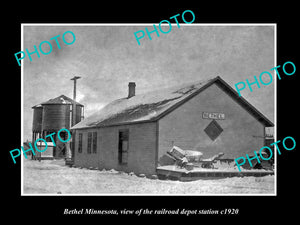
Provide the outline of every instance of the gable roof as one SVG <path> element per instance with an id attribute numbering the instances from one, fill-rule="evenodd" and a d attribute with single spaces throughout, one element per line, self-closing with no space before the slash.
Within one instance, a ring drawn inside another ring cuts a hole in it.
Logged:
<path id="1" fill-rule="evenodd" d="M 110 103 L 103 108 L 72 127 L 70 129 L 80 129 L 94 127 L 102 127 L 119 125 L 136 123 L 156 121 L 172 111 L 193 97 L 201 92 L 214 83 L 215 83 L 252 114 L 257 119 L 266 126 L 274 126 L 272 122 L 268 120 L 265 116 L 243 98 L 238 96 L 237 92 L 218 76 L 214 78 L 173 87 L 134 96 L 130 98 L 124 98 L 118 99 Z"/>

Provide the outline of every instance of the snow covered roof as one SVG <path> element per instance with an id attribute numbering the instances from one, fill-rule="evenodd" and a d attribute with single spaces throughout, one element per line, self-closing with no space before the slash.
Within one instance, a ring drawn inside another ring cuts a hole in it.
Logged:
<path id="1" fill-rule="evenodd" d="M 42 105 L 40 104 L 38 104 L 34 106 L 33 105 L 32 109 L 38 108 L 42 108 Z"/>
<path id="2" fill-rule="evenodd" d="M 57 104 L 73 104 L 74 100 L 64 95 L 61 95 L 55 98 L 51 99 L 50 99 L 47 101 L 40 104 L 39 105 Z M 78 105 L 83 106 L 83 105 L 77 102 L 75 102 L 77 106 Z"/>
<path id="3" fill-rule="evenodd" d="M 80 129 L 92 127 L 100 127 L 135 123 L 151 121 L 156 121 L 188 100 L 215 82 L 218 81 L 224 84 L 226 89 L 231 89 L 228 91 L 234 92 L 233 95 L 245 102 L 249 107 L 255 114 L 259 113 L 259 118 L 263 117 L 263 121 L 270 125 L 272 123 L 241 97 L 224 81 L 219 77 L 220 76 L 205 80 L 168 88 L 134 96 L 130 98 L 124 98 L 118 99 L 110 103 L 100 110 L 80 122 L 70 129 Z"/>

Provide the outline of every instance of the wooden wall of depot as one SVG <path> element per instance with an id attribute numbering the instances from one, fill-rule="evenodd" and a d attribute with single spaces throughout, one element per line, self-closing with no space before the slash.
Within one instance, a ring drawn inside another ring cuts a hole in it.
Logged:
<path id="1" fill-rule="evenodd" d="M 112 169 L 130 172 L 149 174 L 155 174 L 160 158 L 175 145 L 183 149 L 199 151 L 203 153 L 204 158 L 210 157 L 220 152 L 224 153 L 223 159 L 232 159 L 243 156 L 246 154 L 253 155 L 253 152 L 264 146 L 265 126 L 246 109 L 224 91 L 217 84 L 213 84 L 177 108 L 157 121 L 99 128 L 93 128 L 77 129 L 75 133 L 76 137 L 74 162 L 75 166 L 86 167 L 96 167 L 100 169 Z M 216 120 L 218 124 L 222 127 L 223 131 L 213 142 L 204 131 L 204 130 L 212 120 L 202 118 L 202 112 L 217 112 L 225 114 L 225 120 Z M 128 162 L 126 165 L 120 165 L 118 161 L 118 153 L 119 131 L 123 129 L 129 129 L 129 139 Z M 87 153 L 87 141 L 88 133 L 97 131 L 97 153 Z M 78 153 L 78 134 L 83 133 L 82 146 L 82 153 Z"/>
<path id="2" fill-rule="evenodd" d="M 113 169 L 127 172 L 131 172 L 149 174 L 155 174 L 156 168 L 156 122 L 146 123 L 128 125 L 86 129 L 80 130 L 76 130 L 75 156 L 74 159 L 75 166 L 85 167 L 87 168 L 92 167 L 100 169 Z M 129 139 L 128 164 L 119 164 L 118 159 L 119 130 L 123 130 L 128 128 L 129 132 Z M 87 153 L 88 137 L 88 132 L 97 132 L 97 153 Z M 78 153 L 78 137 L 79 133 L 82 133 L 82 153 Z"/>
<path id="3" fill-rule="evenodd" d="M 210 157 L 220 152 L 225 153 L 223 159 L 232 159 L 243 156 L 247 153 L 253 155 L 253 151 L 259 150 L 264 144 L 265 126 L 261 123 L 217 85 L 213 84 L 203 91 L 164 117 L 159 120 L 159 151 L 158 156 L 159 158 L 175 145 L 183 149 L 194 150 L 203 152 L 203 158 Z M 223 131 L 213 142 L 204 131 L 207 126 L 212 120 L 202 118 L 202 112 L 219 112 L 225 114 L 225 120 L 216 120 L 218 124 L 222 127 Z"/>

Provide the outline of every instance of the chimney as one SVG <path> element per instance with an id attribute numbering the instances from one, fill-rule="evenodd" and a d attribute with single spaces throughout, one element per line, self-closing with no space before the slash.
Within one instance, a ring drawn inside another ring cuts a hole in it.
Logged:
<path id="1" fill-rule="evenodd" d="M 135 82 L 129 82 L 128 87 L 129 87 L 128 92 L 128 98 L 130 98 L 134 96 L 135 96 L 135 89 L 136 85 Z"/>

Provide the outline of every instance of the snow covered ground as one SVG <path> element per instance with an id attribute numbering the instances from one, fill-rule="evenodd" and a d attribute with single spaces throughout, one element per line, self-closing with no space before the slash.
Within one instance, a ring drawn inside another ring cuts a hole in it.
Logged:
<path id="1" fill-rule="evenodd" d="M 274 185 L 275 176 L 253 177 L 235 177 L 218 179 L 204 180 L 200 180 L 188 182 L 173 181 L 167 180 L 156 180 L 150 179 L 112 170 L 108 171 L 91 170 L 87 169 L 73 168 L 64 165 L 64 160 L 44 160 L 40 162 L 28 159 L 24 159 L 23 164 L 23 194 L 97 194 L 116 194 L 120 195 L 125 194 L 129 195 L 142 194 L 146 195 L 150 194 L 169 195 L 167 194 L 177 195 L 212 195 L 217 194 L 221 195 L 242 194 L 275 194 Z"/>

